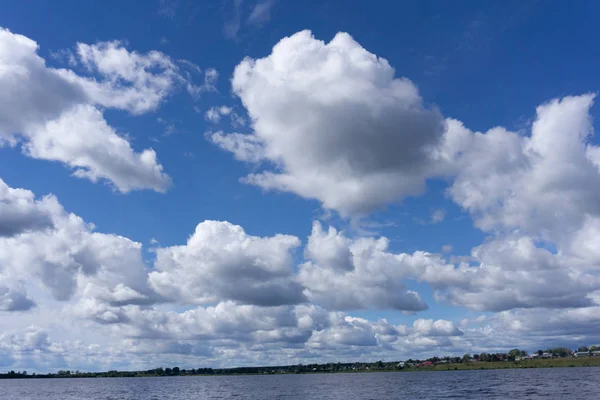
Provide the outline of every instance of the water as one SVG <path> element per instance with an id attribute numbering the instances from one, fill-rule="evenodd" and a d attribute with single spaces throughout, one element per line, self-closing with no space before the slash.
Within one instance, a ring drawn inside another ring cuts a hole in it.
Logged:
<path id="1" fill-rule="evenodd" d="M 291 375 L 197 377 L 64 379 L 0 380 L 0 399 L 11 400 L 174 400 L 219 399 L 324 399 L 332 400 L 369 399 L 521 399 L 600 399 L 600 368 L 555 368 L 551 369 L 525 369 L 431 372 Z"/>

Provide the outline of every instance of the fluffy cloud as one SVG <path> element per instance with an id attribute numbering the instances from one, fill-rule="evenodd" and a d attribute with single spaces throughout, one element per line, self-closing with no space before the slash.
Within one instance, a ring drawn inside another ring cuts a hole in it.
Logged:
<path id="1" fill-rule="evenodd" d="M 228 116 L 232 127 L 236 128 L 244 126 L 246 122 L 244 118 L 234 111 L 232 107 L 222 105 L 218 107 L 211 107 L 205 114 L 205 119 L 215 124 L 220 123 L 222 116 Z M 240 137 L 237 137 L 233 135 L 234 140 L 244 140 Z M 231 151 L 231 149 L 224 147 L 225 150 Z M 216 143 L 214 144 L 220 145 L 220 143 Z M 243 135 L 249 137 L 249 135 Z"/>
<path id="2" fill-rule="evenodd" d="M 520 236 L 493 240 L 475 248 L 473 252 L 473 258 L 481 263 L 476 266 L 463 266 L 447 270 L 445 274 L 440 273 L 422 277 L 425 281 L 442 290 L 442 297 L 457 305 L 462 305 L 475 310 L 500 311 L 521 308 L 545 307 L 549 308 L 590 306 L 594 303 L 589 294 L 600 288 L 600 280 L 595 274 L 596 267 L 584 264 L 570 257 L 554 254 L 545 249 L 537 247 L 535 242 L 530 237 Z"/>
<path id="3" fill-rule="evenodd" d="M 107 107 L 124 109 L 134 114 L 139 114 L 156 109 L 165 98 L 172 93 L 177 85 L 191 84 L 182 74 L 176 63 L 163 53 L 156 51 L 152 51 L 144 55 L 128 51 L 119 40 L 110 42 L 102 42 L 92 45 L 77 43 L 76 53 L 80 62 L 89 72 L 98 73 L 103 79 L 99 82 L 92 78 L 85 78 L 62 72 L 64 76 L 84 88 L 87 94 L 94 103 Z M 189 87 L 193 93 L 193 87 Z"/>
<path id="4" fill-rule="evenodd" d="M 485 243 L 472 249 L 472 260 L 481 263 L 475 266 L 464 265 L 422 278 L 443 291 L 442 296 L 453 303 L 474 309 L 496 311 L 535 307 L 562 308 L 593 306 L 592 294 L 599 288 L 597 256 L 595 241 L 599 218 L 598 209 L 600 174 L 596 156 L 599 148 L 587 142 L 593 131 L 589 112 L 595 98 L 592 94 L 555 99 L 538 107 L 530 135 L 526 136 L 497 127 L 485 133 L 473 133 L 457 120 L 450 120 L 438 156 L 445 164 L 447 173 L 455 177 L 448 191 L 452 199 L 472 215 L 477 227 L 492 234 Z"/>
<path id="5" fill-rule="evenodd" d="M 293 304 L 304 300 L 301 286 L 294 281 L 291 251 L 300 245 L 299 240 L 295 236 L 280 235 L 264 238 L 247 235 L 241 227 L 226 222 L 206 221 L 197 226 L 195 232 L 190 238 L 185 246 L 176 246 L 158 249 L 155 270 L 149 274 L 149 280 L 153 288 L 165 297 L 188 304 L 210 304 L 222 299 L 236 300 L 247 304 L 270 305 Z"/>
<path id="6" fill-rule="evenodd" d="M 122 109 L 134 114 L 155 110 L 167 97 L 180 87 L 186 87 L 189 91 L 195 87 L 188 77 L 167 55 L 154 51 L 144 55 L 128 51 L 118 42 L 99 43 L 94 45 L 78 44 L 76 55 L 71 54 L 93 77 L 80 76 L 72 70 L 49 68 L 38 54 L 38 44 L 31 39 L 0 28 L 0 145 L 7 143 L 13 147 L 21 141 L 26 154 L 31 157 L 57 161 L 76 169 L 75 175 L 93 180 L 106 179 L 123 192 L 135 189 L 149 189 L 164 191 L 170 184 L 170 178 L 164 174 L 153 150 L 148 148 L 140 153 L 135 152 L 127 140 L 118 136 L 105 120 L 98 106 Z M 207 73 L 207 81 L 214 82 L 215 72 Z"/>
<path id="7" fill-rule="evenodd" d="M 448 120 L 449 128 L 444 141 L 444 158 L 450 160 L 456 177 L 449 191 L 454 201 L 471 213 L 477 226 L 486 231 L 508 231 L 516 229 L 540 239 L 558 241 L 571 236 L 583 223 L 587 215 L 597 215 L 600 211 L 597 200 L 600 196 L 600 174 L 594 156 L 598 148 L 586 142 L 593 132 L 589 111 L 594 99 L 594 95 L 582 95 L 556 99 L 537 107 L 537 116 L 532 126 L 530 136 L 522 136 L 500 127 L 492 129 L 486 133 L 473 133 L 456 120 Z"/>
<path id="8" fill-rule="evenodd" d="M 222 116 L 226 116 L 231 114 L 233 108 L 223 105 L 219 107 L 211 107 L 205 114 L 205 118 L 209 121 L 214 123 L 218 123 L 221 119 Z"/>
<path id="9" fill-rule="evenodd" d="M 81 87 L 74 85 L 63 79 L 58 71 L 45 66 L 45 61 L 37 54 L 38 44 L 25 36 L 14 34 L 7 30 L 0 28 L 0 69 L 2 73 L 0 77 L 0 138 L 6 140 L 14 138 L 16 134 L 27 131 L 31 123 L 37 123 L 58 117 L 65 110 L 77 103 L 85 101 L 86 95 Z"/>
<path id="10" fill-rule="evenodd" d="M 230 141 L 261 143 L 261 154 L 246 159 L 269 161 L 275 168 L 247 176 L 245 181 L 268 189 L 287 191 L 322 202 L 324 207 L 337 210 L 344 215 L 360 215 L 423 190 L 425 179 L 430 172 L 430 150 L 439 142 L 444 130 L 444 121 L 437 111 L 426 108 L 415 86 L 407 78 L 395 78 L 395 71 L 386 60 L 369 53 L 347 34 L 339 33 L 329 44 L 316 40 L 308 30 L 280 40 L 268 57 L 256 60 L 247 58 L 236 67 L 232 81 L 233 91 L 239 96 L 251 119 L 254 132 L 251 140 L 238 136 L 230 136 Z M 230 151 L 237 146 L 221 146 Z M 218 146 L 229 141 L 214 141 Z"/>
<path id="11" fill-rule="evenodd" d="M 417 319 L 413 324 L 414 331 L 424 336 L 459 336 L 464 333 L 454 325 L 452 321 L 444 320 L 420 319 Z"/>
<path id="12" fill-rule="evenodd" d="M 132 190 L 147 189 L 163 192 L 169 187 L 171 180 L 157 160 L 156 153 L 150 148 L 137 154 L 131 147 L 129 142 L 117 134 L 113 128 L 107 124 L 99 110 L 92 106 L 76 106 L 58 118 L 30 129 L 31 137 L 24 147 L 26 154 L 34 158 L 61 162 L 74 169 L 74 176 L 88 179 L 94 182 L 103 179 L 109 182 L 123 194 Z"/>
<path id="13" fill-rule="evenodd" d="M 26 282 L 33 288 L 37 282 L 58 300 L 68 301 L 77 291 L 93 291 L 93 286 L 101 286 L 105 301 L 120 303 L 128 303 L 127 299 L 123 299 L 123 291 L 127 289 L 151 295 L 146 285 L 146 269 L 141 257 L 141 245 L 121 236 L 94 232 L 92 227 L 76 215 L 67 213 L 52 194 L 36 201 L 33 193 L 24 189 L 12 189 L 0 180 L 0 189 L 3 193 L 3 200 L 0 204 L 0 215 L 5 214 L 19 204 L 20 228 L 12 221 L 5 225 L 6 221 L 2 219 L 2 231 L 11 233 L 0 238 L 0 278 L 22 284 Z M 21 309 L 26 301 L 25 293 L 5 289 L 3 304 L 8 304 L 7 309 L 16 307 L 15 303 L 21 304 Z M 28 221 L 25 226 L 22 221 Z"/>
<path id="14" fill-rule="evenodd" d="M 32 299 L 29 298 L 24 290 L 14 289 L 4 285 L 0 284 L 0 311 L 26 311 L 30 309 L 35 306 L 35 304 Z"/>
<path id="15" fill-rule="evenodd" d="M 27 231 L 44 229 L 52 226 L 52 214 L 60 207 L 54 197 L 46 197 L 38 201 L 35 200 L 35 195 L 28 190 L 11 188 L 0 178 L 0 237 L 9 237 Z"/>
<path id="16" fill-rule="evenodd" d="M 300 266 L 299 279 L 305 287 L 305 293 L 310 300 L 329 308 L 346 310 L 357 309 L 386 308 L 407 311 L 420 311 L 428 308 L 417 292 L 406 289 L 405 280 L 414 276 L 417 269 L 424 268 L 428 265 L 434 263 L 425 253 L 419 252 L 412 254 L 394 254 L 387 252 L 388 242 L 386 238 L 375 239 L 369 238 L 349 239 L 332 227 L 325 233 L 319 222 L 315 222 L 306 249 L 305 256 L 309 261 Z"/>

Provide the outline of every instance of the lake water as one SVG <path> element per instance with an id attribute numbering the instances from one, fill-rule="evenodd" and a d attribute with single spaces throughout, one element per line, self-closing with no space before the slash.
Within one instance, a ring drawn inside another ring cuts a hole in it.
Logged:
<path id="1" fill-rule="evenodd" d="M 0 399 L 11 400 L 175 400 L 218 399 L 318 399 L 339 400 L 362 399 L 559 399 L 600 399 L 600 368 L 555 368 L 551 369 L 525 369 L 431 372 L 283 375 L 253 376 L 133 378 L 56 379 L 0 380 Z"/>

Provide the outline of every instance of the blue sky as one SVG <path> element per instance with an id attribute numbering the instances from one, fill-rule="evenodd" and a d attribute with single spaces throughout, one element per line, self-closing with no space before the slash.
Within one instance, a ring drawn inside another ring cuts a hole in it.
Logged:
<path id="1" fill-rule="evenodd" d="M 0 346 L 0 365 L 45 370 L 65 365 L 82 369 L 149 367 L 153 363 L 233 365 L 296 361 L 307 355 L 324 359 L 392 359 L 421 355 L 538 346 L 538 342 L 572 345 L 598 341 L 596 313 L 600 299 L 597 194 L 594 186 L 600 161 L 593 132 L 599 112 L 593 105 L 600 59 L 593 45 L 600 31 L 592 16 L 600 12 L 597 2 L 506 1 L 501 2 L 281 1 L 209 1 L 163 0 L 143 2 L 5 2 L 0 20 L 0 108 L 0 180 L 0 252 L 0 330 L 11 349 Z M 188 313 L 216 321 L 212 327 L 185 325 Z M 101 342 L 108 353 L 95 353 L 72 344 L 81 339 L 86 347 Z M 70 332 L 43 314 L 73 322 L 79 333 Z M 559 316 L 553 325 L 531 317 L 548 311 Z M 205 313 L 224 315 L 235 323 L 223 325 Z M 271 322 L 245 329 L 246 318 Z M 193 347 L 187 354 L 171 350 L 183 342 Z M 24 356 L 30 346 L 41 348 L 41 356 Z M 147 351 L 150 339 L 161 341 L 155 352 Z M 165 331 L 149 325 L 167 320 Z M 310 331 L 302 343 L 289 339 Z M 72 355 L 56 354 L 56 345 Z M 66 222 L 78 215 L 82 224 Z"/>

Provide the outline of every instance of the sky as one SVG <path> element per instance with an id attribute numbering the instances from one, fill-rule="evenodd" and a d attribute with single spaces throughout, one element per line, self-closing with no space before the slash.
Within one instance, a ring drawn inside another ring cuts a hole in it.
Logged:
<path id="1" fill-rule="evenodd" d="M 600 143 L 593 133 L 597 127 L 600 56 L 594 44 L 600 36 L 599 2 L 519 1 L 494 2 L 388 1 L 170 0 L 140 2 L 6 1 L 0 15 L 0 370 L 130 370 L 172 366 L 189 368 L 404 359 L 565 346 L 600 344 Z"/>

